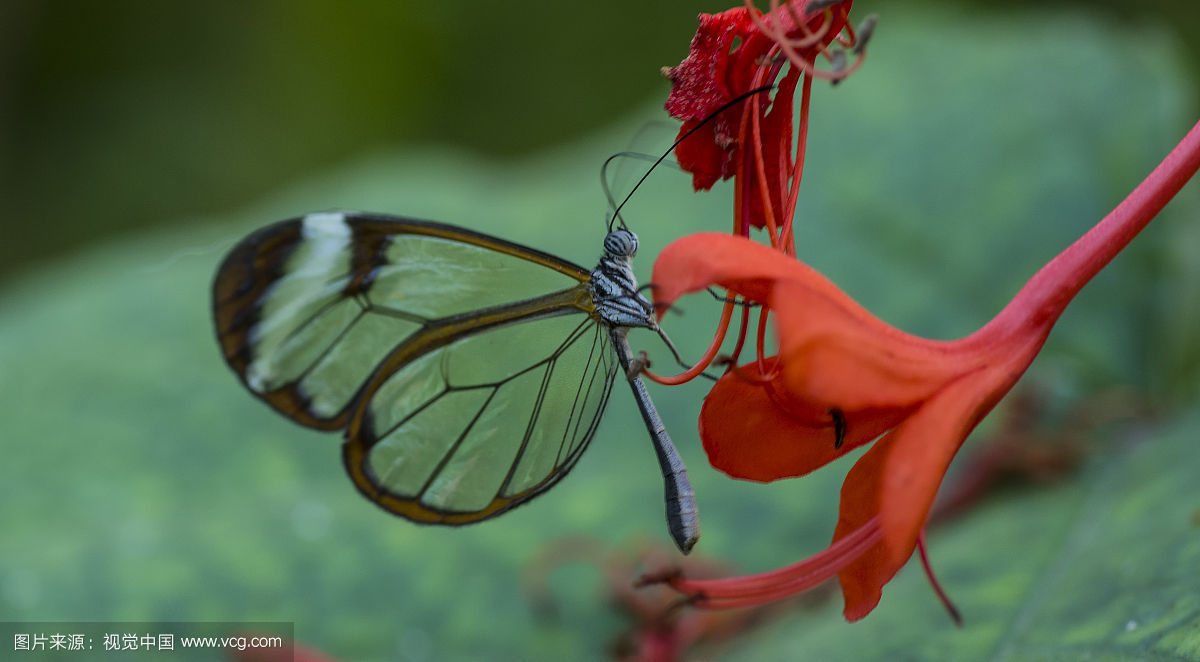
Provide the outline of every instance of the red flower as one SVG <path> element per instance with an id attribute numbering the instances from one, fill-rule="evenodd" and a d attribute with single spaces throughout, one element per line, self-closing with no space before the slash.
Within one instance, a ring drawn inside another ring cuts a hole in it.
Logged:
<path id="1" fill-rule="evenodd" d="M 759 13 L 750 0 L 744 6 L 715 15 L 702 14 L 688 57 L 678 66 L 664 71 L 674 82 L 666 106 L 671 115 L 684 120 L 675 152 L 682 167 L 692 173 L 696 190 L 708 188 L 720 178 L 734 177 L 734 234 L 748 235 L 751 227 L 765 229 L 771 245 L 794 256 L 791 228 L 804 162 L 810 96 L 813 77 L 837 81 L 851 75 L 864 62 L 866 44 L 875 23 L 871 16 L 855 31 L 846 20 L 853 0 L 797 0 L 781 5 L 775 0 L 769 13 Z M 734 304 L 727 304 L 711 347 L 692 370 L 669 378 L 644 370 L 645 377 L 665 385 L 678 385 L 698 376 L 717 355 L 733 315 Z M 803 80 L 794 158 L 792 154 L 793 98 L 799 82 Z M 783 54 L 790 68 L 768 104 L 756 90 L 768 90 L 784 67 Z M 855 62 L 847 67 L 845 50 L 829 50 L 834 42 L 856 54 Z M 833 68 L 818 69 L 817 57 L 827 58 Z M 743 312 L 743 330 L 749 313 Z"/>
<path id="2" fill-rule="evenodd" d="M 785 253 L 738 236 L 700 233 L 679 239 L 659 254 L 654 271 L 656 303 L 662 311 L 683 294 L 714 285 L 762 306 L 762 324 L 772 311 L 779 338 L 779 355 L 763 358 L 760 337 L 759 358 L 727 372 L 708 394 L 701 413 L 700 434 L 712 465 L 732 476 L 761 482 L 805 474 L 856 448 L 879 438 L 852 468 L 842 488 L 840 516 L 831 547 L 815 557 L 779 571 L 752 577 L 712 581 L 672 580 L 671 584 L 709 606 L 755 604 L 789 595 L 837 574 L 845 597 L 845 617 L 853 622 L 877 606 L 882 588 L 908 560 L 920 541 L 932 500 L 950 462 L 967 435 L 1018 380 L 1042 346 L 1054 323 L 1077 292 L 1158 213 L 1200 166 L 1200 122 L 1166 158 L 1115 210 L 1037 273 L 989 324 L 957 341 L 934 341 L 906 334 L 878 320 L 820 274 Z"/>
<path id="3" fill-rule="evenodd" d="M 819 274 L 795 260 L 791 229 L 804 162 L 808 108 L 813 78 L 840 80 L 860 66 L 874 21 L 870 17 L 855 31 L 847 22 L 850 0 L 772 0 L 770 12 L 762 14 L 747 0 L 745 7 L 702 18 L 687 59 L 666 72 L 674 84 L 666 108 L 684 122 L 676 155 L 700 190 L 722 178 L 734 177 L 734 235 L 697 235 L 679 240 L 662 253 L 655 267 L 656 299 L 662 310 L 683 293 L 715 285 L 759 306 L 755 359 L 728 372 L 712 389 L 701 412 L 700 433 L 712 465 L 735 477 L 763 481 L 802 475 L 859 446 L 878 440 L 851 470 L 843 488 L 840 520 L 830 548 L 795 565 L 753 577 L 704 581 L 675 578 L 670 583 L 706 606 L 757 604 L 795 593 L 838 574 L 846 600 L 845 617 L 855 621 L 875 608 L 884 585 L 918 548 L 935 589 L 954 613 L 929 570 L 922 534 L 931 501 L 948 465 L 964 438 L 1024 373 L 1067 303 L 1157 212 L 1195 171 L 1200 160 L 1200 136 L 1195 128 L 1166 160 L 1109 216 L 1036 275 L 994 320 L 971 336 L 952 342 L 926 340 L 901 332 L 876 319 Z M 736 308 L 728 302 L 709 350 L 693 368 L 673 378 L 644 373 L 661 384 L 679 384 L 700 374 L 720 351 Z M 751 310 L 743 306 L 734 362 L 748 340 Z M 772 316 L 780 338 L 778 355 L 766 357 L 765 335 Z M 791 116 L 796 87 L 801 90 L 794 158 Z M 751 227 L 765 229 L 770 248 L 747 240 Z M 785 66 L 790 67 L 769 101 L 759 92 L 774 84 Z M 826 69 L 816 67 L 818 56 L 830 62 Z M 857 58 L 847 67 L 847 50 Z"/>
<path id="4" fill-rule="evenodd" d="M 763 15 L 747 0 L 746 5 L 713 15 L 701 14 L 699 27 L 686 58 L 679 65 L 663 71 L 674 83 L 665 107 L 672 116 L 684 121 L 675 153 L 682 167 L 692 173 L 695 190 L 709 189 L 719 179 L 737 177 L 737 196 L 746 203 L 739 206 L 736 232 L 751 227 L 776 229 L 776 218 L 791 218 L 783 211 L 795 202 L 789 194 L 789 181 L 798 182 L 802 161 L 791 154 L 794 91 L 804 73 L 799 152 L 803 150 L 809 87 L 814 76 L 837 80 L 847 76 L 861 64 L 865 34 L 860 40 L 845 22 L 853 0 L 834 2 L 810 0 L 773 5 L 772 11 Z M 845 52 L 828 50 L 834 41 L 855 49 L 859 59 L 850 67 L 842 66 Z M 760 94 L 746 94 L 773 85 L 788 61 L 791 65 L 770 101 Z M 814 64 L 820 55 L 839 65 L 830 71 L 820 70 Z M 722 108 L 745 95 L 744 99 L 726 110 Z"/>

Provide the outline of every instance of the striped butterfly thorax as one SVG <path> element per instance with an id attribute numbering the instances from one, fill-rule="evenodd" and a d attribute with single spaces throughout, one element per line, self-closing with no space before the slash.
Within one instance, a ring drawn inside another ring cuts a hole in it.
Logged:
<path id="1" fill-rule="evenodd" d="M 686 553 L 698 538 L 696 511 L 686 472 L 639 378 L 630 372 L 633 359 L 625 333 L 635 326 L 659 331 L 652 306 L 638 291 L 630 262 L 637 249 L 637 236 L 623 228 L 608 233 L 600 263 L 592 271 L 543 252 L 455 226 L 377 214 L 329 211 L 280 222 L 252 233 L 234 247 L 218 269 L 213 286 L 213 310 L 217 335 L 225 360 L 253 394 L 290 419 L 318 430 L 344 430 L 343 456 L 348 474 L 363 495 L 391 513 L 422 523 L 461 525 L 492 518 L 545 492 L 568 473 L 594 435 L 614 382 L 627 376 L 655 445 L 666 483 L 668 522 L 677 545 Z"/>

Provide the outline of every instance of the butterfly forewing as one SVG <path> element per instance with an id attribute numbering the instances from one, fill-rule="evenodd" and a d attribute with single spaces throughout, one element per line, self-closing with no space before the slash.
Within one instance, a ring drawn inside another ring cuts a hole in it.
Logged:
<path id="1" fill-rule="evenodd" d="M 456 227 L 379 215 L 325 212 L 279 223 L 250 235 L 229 253 L 214 282 L 214 315 L 224 356 L 252 392 L 298 423 L 321 429 L 346 428 L 345 459 L 352 478 L 365 495 L 391 511 L 419 521 L 466 523 L 501 513 L 550 487 L 569 470 L 593 434 L 615 375 L 615 360 L 587 290 L 589 271 L 553 256 Z"/>
<path id="2" fill-rule="evenodd" d="M 588 276 L 582 268 L 544 254 L 451 226 L 374 215 L 323 213 L 279 223 L 250 235 L 230 253 L 218 272 L 214 288 L 214 313 L 224 356 L 251 391 L 294 420 L 320 430 L 345 427 L 352 400 L 372 372 L 397 344 L 426 327 L 428 321 L 522 300 L 581 284 Z"/>

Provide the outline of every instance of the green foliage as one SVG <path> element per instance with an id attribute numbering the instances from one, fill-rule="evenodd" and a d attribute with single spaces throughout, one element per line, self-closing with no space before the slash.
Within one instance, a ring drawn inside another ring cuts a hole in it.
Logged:
<path id="1" fill-rule="evenodd" d="M 221 364 L 208 319 L 209 280 L 224 250 L 254 226 L 307 211 L 343 207 L 400 213 L 472 226 L 589 264 L 599 255 L 604 206 L 595 184 L 595 167 L 637 132 L 632 124 L 560 151 L 519 162 L 492 162 L 432 151 L 376 154 L 304 183 L 231 219 L 193 220 L 182 232 L 141 236 L 73 257 L 0 291 L 0 522 L 0 613 L 8 620 L 200 620 L 295 621 L 297 638 L 348 660 L 601 659 L 621 619 L 608 611 L 603 584 L 585 571 L 554 572 L 551 591 L 564 603 L 556 620 L 526 610 L 520 572 L 540 551 L 562 536 L 589 535 L 620 543 L 647 538 L 667 542 L 657 468 L 629 397 L 617 387 L 601 432 L 575 472 L 549 495 L 496 521 L 462 529 L 417 527 L 378 511 L 360 498 L 341 471 L 338 438 L 294 427 L 252 399 Z M 985 322 L 1033 271 L 1106 212 L 1148 172 L 1194 119 L 1168 51 L 1153 38 L 1052 13 L 988 24 L 912 12 L 884 19 L 865 70 L 838 88 L 817 87 L 800 223 L 802 254 L 880 316 L 910 331 L 941 337 L 961 336 Z M 1197 499 L 1191 485 L 1198 356 L 1195 237 L 1195 185 L 1086 290 L 1064 318 L 1030 377 L 1052 393 L 1052 408 L 1106 387 L 1125 386 L 1162 408 L 1162 420 L 1135 439 L 1095 437 L 1086 470 L 1053 488 L 1004 495 L 931 536 L 933 560 L 968 621 L 955 631 L 913 567 L 887 588 L 881 610 L 856 626 L 840 621 L 838 604 L 788 613 L 729 652 L 732 659 L 1200 659 Z M 736 483 L 707 469 L 693 427 L 704 385 L 652 391 L 694 475 L 705 534 L 696 550 L 755 571 L 781 565 L 823 548 L 832 529 L 843 463 L 805 479 L 767 486 Z M 653 177 L 625 214 L 644 242 L 639 269 L 646 280 L 656 250 L 678 234 L 729 225 L 728 195 L 688 193 L 687 178 L 667 170 Z M 692 354 L 709 333 L 712 303 L 697 296 L 669 325 Z M 662 355 L 651 337 L 634 334 L 635 344 Z"/>

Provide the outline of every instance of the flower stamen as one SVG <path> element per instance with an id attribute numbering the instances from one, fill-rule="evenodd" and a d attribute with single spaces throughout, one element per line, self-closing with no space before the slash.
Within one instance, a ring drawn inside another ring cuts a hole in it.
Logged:
<path id="1" fill-rule="evenodd" d="M 962 628 L 963 622 L 961 614 L 941 585 L 933 571 L 927 552 L 924 529 L 918 536 L 917 545 L 920 559 L 927 578 L 941 603 L 957 626 Z"/>
<path id="2" fill-rule="evenodd" d="M 783 234 L 780 243 L 789 256 L 795 256 L 795 247 L 793 231 L 795 211 L 798 200 L 799 188 L 804 168 L 809 120 L 809 112 L 812 84 L 812 77 L 805 76 L 803 80 L 796 141 L 796 155 L 794 161 L 788 198 L 785 210 L 785 220 Z"/>
<path id="3" fill-rule="evenodd" d="M 756 337 L 756 359 L 761 373 L 767 374 L 765 353 L 766 341 L 766 335 L 769 323 L 770 315 L 770 309 L 764 305 L 760 310 L 760 314 Z"/>
<path id="4" fill-rule="evenodd" d="M 689 369 L 677 375 L 671 376 L 660 376 L 648 370 L 648 362 L 641 370 L 641 374 L 655 383 L 670 386 L 682 384 L 692 380 L 701 375 L 716 358 L 721 346 L 724 342 L 736 303 L 732 301 L 726 301 L 723 307 L 721 317 L 718 323 L 717 330 L 709 347 L 696 363 Z"/>
<path id="5" fill-rule="evenodd" d="M 757 605 L 776 600 L 809 589 L 830 579 L 882 540 L 882 530 L 877 516 L 822 551 L 801 561 L 778 569 L 744 577 L 707 580 L 693 580 L 680 576 L 667 577 L 663 580 L 678 591 L 694 597 L 693 605 L 700 608 L 719 609 Z"/>

